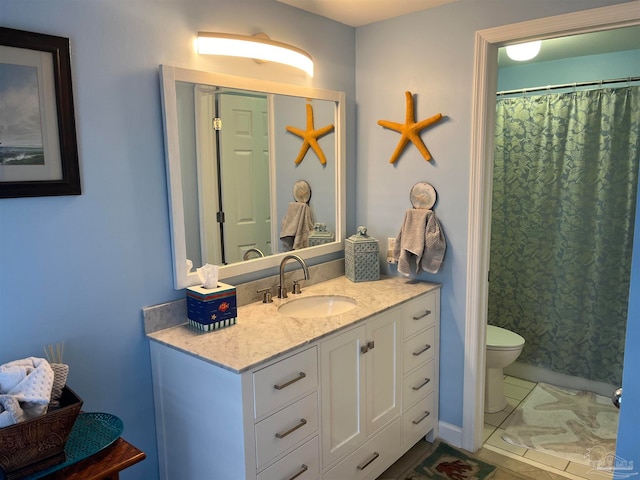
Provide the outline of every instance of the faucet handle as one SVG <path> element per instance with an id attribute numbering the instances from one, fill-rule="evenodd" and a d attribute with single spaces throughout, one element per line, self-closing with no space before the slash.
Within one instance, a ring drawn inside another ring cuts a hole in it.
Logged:
<path id="1" fill-rule="evenodd" d="M 262 303 L 271 303 L 273 302 L 271 293 L 270 288 L 266 287 L 268 288 L 257 290 L 257 293 L 263 293 L 263 298 Z"/>
<path id="2" fill-rule="evenodd" d="M 301 288 L 298 280 L 295 280 L 293 281 L 292 294 L 300 294 L 301 292 Z"/>

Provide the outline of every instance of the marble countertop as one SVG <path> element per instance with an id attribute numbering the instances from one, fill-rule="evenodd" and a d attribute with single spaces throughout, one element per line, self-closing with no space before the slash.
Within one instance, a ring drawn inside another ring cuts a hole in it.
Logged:
<path id="1" fill-rule="evenodd" d="M 236 373 L 242 373 L 272 359 L 338 331 L 405 302 L 423 293 L 440 288 L 439 284 L 398 277 L 382 277 L 379 281 L 363 282 L 352 282 L 344 276 L 306 287 L 302 283 L 302 293 L 297 295 L 290 294 L 288 299 L 275 299 L 270 305 L 259 302 L 239 307 L 236 325 L 210 332 L 201 332 L 186 324 L 171 327 L 146 335 L 149 339 L 196 357 Z M 308 296 L 337 294 L 351 297 L 357 301 L 357 306 L 348 312 L 338 315 L 320 318 L 292 318 L 280 314 L 277 309 L 283 303 Z"/>

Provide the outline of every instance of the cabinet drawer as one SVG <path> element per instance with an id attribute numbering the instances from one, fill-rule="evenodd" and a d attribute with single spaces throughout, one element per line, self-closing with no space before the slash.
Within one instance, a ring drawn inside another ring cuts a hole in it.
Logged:
<path id="1" fill-rule="evenodd" d="M 404 338 L 406 339 L 427 327 L 434 324 L 438 317 L 437 292 L 429 294 L 408 302 L 403 308 L 403 322 Z"/>
<path id="2" fill-rule="evenodd" d="M 317 347 L 312 347 L 258 371 L 253 374 L 254 390 L 254 414 L 256 419 L 271 412 L 290 401 L 317 387 L 318 381 Z"/>
<path id="3" fill-rule="evenodd" d="M 318 479 L 320 475 L 319 464 L 319 444 L 318 437 L 316 436 L 257 475 L 257 480 L 314 480 Z"/>
<path id="4" fill-rule="evenodd" d="M 434 399 L 435 393 L 433 392 L 420 401 L 403 414 L 402 437 L 402 445 L 412 445 L 434 428 L 435 424 L 437 420 L 434 408 Z"/>
<path id="5" fill-rule="evenodd" d="M 375 479 L 387 469 L 397 458 L 400 453 L 400 446 L 398 440 L 401 434 L 401 419 L 398 418 L 363 445 L 330 470 L 323 476 L 323 480 L 364 480 Z"/>
<path id="6" fill-rule="evenodd" d="M 294 446 L 305 438 L 317 431 L 318 427 L 318 394 L 315 392 L 257 423 L 255 427 L 256 439 L 256 460 L 258 469 L 276 457 Z"/>
<path id="7" fill-rule="evenodd" d="M 432 326 L 425 331 L 405 341 L 403 347 L 403 352 L 404 362 L 403 372 L 407 373 L 417 366 L 426 362 L 434 357 L 435 343 L 435 326 Z"/>
<path id="8" fill-rule="evenodd" d="M 405 411 L 420 399 L 424 397 L 433 390 L 436 378 L 435 365 L 435 360 L 431 359 L 427 364 L 418 368 L 405 376 L 403 380 L 403 410 Z"/>

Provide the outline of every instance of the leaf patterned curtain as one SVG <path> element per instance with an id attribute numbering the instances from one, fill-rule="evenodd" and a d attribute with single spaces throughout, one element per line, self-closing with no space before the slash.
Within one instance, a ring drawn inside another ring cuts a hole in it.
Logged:
<path id="1" fill-rule="evenodd" d="M 495 144 L 488 320 L 490 324 L 507 328 L 523 336 L 526 342 L 519 361 L 569 375 L 620 385 L 625 336 L 640 146 L 640 87 L 617 88 L 503 99 L 498 99 Z"/>

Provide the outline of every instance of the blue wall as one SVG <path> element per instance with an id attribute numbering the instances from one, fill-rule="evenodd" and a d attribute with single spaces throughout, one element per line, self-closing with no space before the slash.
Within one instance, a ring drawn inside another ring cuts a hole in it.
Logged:
<path id="1" fill-rule="evenodd" d="M 640 49 L 605 54 L 589 55 L 567 59 L 532 63 L 500 68 L 498 79 L 498 91 L 584 82 L 633 77 L 640 75 Z"/>
<path id="2" fill-rule="evenodd" d="M 79 196 L 0 199 L 0 364 L 29 356 L 43 356 L 43 345 L 65 343 L 64 361 L 70 364 L 69 384 L 84 400 L 84 411 L 107 411 L 124 419 L 124 437 L 147 453 L 147 460 L 124 472 L 121 478 L 154 479 L 158 474 L 149 349 L 143 330 L 141 308 L 184 297 L 184 292 L 173 289 L 158 66 L 165 64 L 347 92 L 347 123 L 355 124 L 355 29 L 270 0 L 158 1 L 57 0 L 0 1 L 0 26 L 68 37 L 71 44 L 73 87 L 83 194 Z M 277 64 L 260 65 L 250 60 L 198 56 L 193 49 L 194 36 L 200 30 L 253 34 L 259 31 L 312 52 L 317 72 L 314 78 Z M 354 179 L 355 130 L 346 132 L 350 177 Z M 354 224 L 354 182 L 350 189 L 350 223 Z"/>
<path id="3" fill-rule="evenodd" d="M 286 131 L 286 126 L 296 126 L 302 129 L 306 128 L 306 100 L 294 97 L 278 96 L 274 99 L 274 110 L 275 114 L 274 127 L 277 132 L 281 132 L 276 138 L 275 145 L 277 196 L 276 202 L 278 215 L 274 221 L 278 235 L 281 231 L 282 221 L 288 210 L 289 202 L 294 202 L 293 187 L 298 180 L 306 180 L 311 188 L 310 204 L 314 222 L 326 223 L 328 230 L 335 233 L 336 227 L 334 213 L 336 209 L 335 198 L 336 194 L 334 178 L 336 174 L 335 153 L 337 137 L 334 130 L 317 140 L 326 158 L 326 164 L 322 165 L 315 152 L 310 148 L 301 162 L 297 166 L 294 162 L 300 151 L 301 142 L 299 137 Z M 312 104 L 315 129 L 336 124 L 336 111 L 334 102 L 325 100 L 314 100 Z M 276 247 L 282 251 L 282 246 L 280 241 Z"/>
<path id="4" fill-rule="evenodd" d="M 441 371 L 440 416 L 442 421 L 449 424 L 454 435 L 462 424 L 464 367 L 466 362 L 476 362 L 477 358 L 465 358 L 465 331 L 467 247 L 469 204 L 469 184 L 472 94 L 474 77 L 474 35 L 477 30 L 622 2 L 591 0 L 538 1 L 520 0 L 486 0 L 473 2 L 462 1 L 358 28 L 356 39 L 358 126 L 357 223 L 368 227 L 370 234 L 386 243 L 386 239 L 397 235 L 406 209 L 410 208 L 409 191 L 418 180 L 432 183 L 439 195 L 435 208 L 447 238 L 447 252 L 442 270 L 437 274 L 420 274 L 419 278 L 443 283 L 441 309 Z M 445 120 L 423 131 L 421 136 L 435 159 L 427 163 L 411 143 L 394 166 L 388 163 L 399 139 L 398 134 L 377 125 L 377 120 L 384 119 L 402 122 L 405 117 L 404 91 L 414 92 L 417 121 L 442 112 Z M 384 265 L 387 272 L 397 274 L 394 266 Z"/>
<path id="5" fill-rule="evenodd" d="M 623 395 L 618 427 L 618 439 L 616 453 L 619 458 L 625 461 L 634 462 L 635 468 L 632 472 L 621 471 L 620 474 L 640 472 L 640 440 L 638 436 L 638 431 L 640 427 L 640 380 L 640 351 L 635 344 L 640 337 L 640 188 L 638 194 L 635 221 L 634 247 L 633 252 L 628 314 L 628 320 L 626 336 L 624 365 L 622 382 L 623 386 Z"/>

